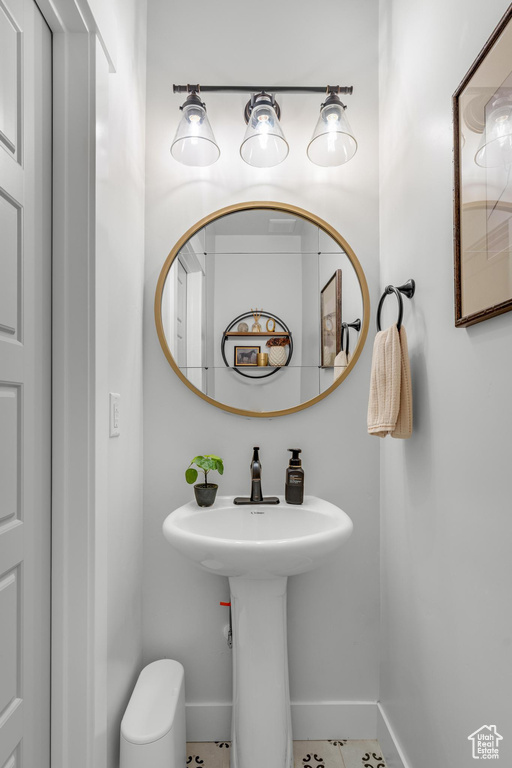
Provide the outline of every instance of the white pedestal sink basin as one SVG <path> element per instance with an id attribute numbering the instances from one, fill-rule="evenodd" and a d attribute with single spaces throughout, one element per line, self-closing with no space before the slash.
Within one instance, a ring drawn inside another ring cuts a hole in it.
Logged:
<path id="1" fill-rule="evenodd" d="M 232 497 L 219 497 L 212 507 L 202 508 L 191 502 L 177 509 L 165 519 L 163 533 L 171 545 L 202 569 L 212 574 L 228 576 L 230 584 L 233 630 L 233 700 L 231 768 L 293 768 L 286 632 L 286 597 L 287 577 L 311 570 L 322 565 L 351 534 L 353 526 L 347 514 L 333 504 L 307 495 L 300 506 L 285 504 L 282 496 L 280 505 L 234 506 Z"/>

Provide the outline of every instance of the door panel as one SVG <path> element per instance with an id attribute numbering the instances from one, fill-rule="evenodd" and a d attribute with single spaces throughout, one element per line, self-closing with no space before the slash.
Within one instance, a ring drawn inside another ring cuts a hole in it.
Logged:
<path id="1" fill-rule="evenodd" d="M 0 190 L 0 230 L 2 243 L 1 247 L 2 251 L 0 261 L 0 335 L 7 334 L 13 338 L 19 338 L 19 312 L 21 308 L 20 294 L 21 290 L 21 282 L 20 278 L 21 272 L 21 212 L 18 202 L 6 195 L 5 191 Z"/>
<path id="2" fill-rule="evenodd" d="M 20 75 L 21 53 L 21 32 L 14 15 L 22 17 L 22 10 L 20 0 L 10 0 L 8 7 L 4 1 L 0 0 L 0 92 L 3 96 L 0 100 L 0 142 L 14 157 L 19 158 L 19 138 L 21 126 L 21 86 Z"/>
<path id="3" fill-rule="evenodd" d="M 50 656 L 51 396 L 51 34 L 33 0 L 0 0 L 0 768 L 49 768 Z"/>
<path id="4" fill-rule="evenodd" d="M 18 503 L 19 497 L 18 489 L 20 481 L 19 468 L 19 444 L 20 422 L 19 393 L 18 387 L 4 385 L 0 385 L 0 433 L 2 437 L 0 441 L 0 485 L 1 493 L 0 516 L 0 534 L 2 530 L 2 525 L 20 516 Z M 0 713 L 4 709 L 0 706 Z M 0 688 L 0 701 L 1 699 L 1 686 Z"/>
<path id="5" fill-rule="evenodd" d="M 19 639 L 18 633 L 19 625 L 18 617 L 19 599 L 19 579 L 18 566 L 0 577 L 0 615 L 2 619 L 0 626 L 0 646 L 2 650 L 0 657 L 0 711 L 4 712 L 11 703 L 19 697 L 19 677 L 18 673 L 19 661 L 18 657 Z"/>

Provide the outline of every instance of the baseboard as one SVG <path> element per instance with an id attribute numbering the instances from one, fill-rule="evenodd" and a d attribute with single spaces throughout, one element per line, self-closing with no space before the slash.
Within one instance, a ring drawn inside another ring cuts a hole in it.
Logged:
<path id="1" fill-rule="evenodd" d="M 399 742 L 386 715 L 385 711 L 379 702 L 377 705 L 377 737 L 384 757 L 386 761 L 387 768 L 410 768 L 410 764 L 407 761 L 404 755 Z"/>
<path id="2" fill-rule="evenodd" d="M 291 702 L 293 738 L 297 740 L 358 739 L 378 739 L 388 768 L 411 768 L 404 755 L 399 742 L 380 703 L 372 702 L 348 702 Z M 199 742 L 204 741 L 229 741 L 231 737 L 231 704 L 219 703 L 211 703 L 195 704 L 186 705 L 186 719 L 187 741 Z"/>
<path id="3" fill-rule="evenodd" d="M 292 702 L 291 706 L 293 739 L 298 740 L 359 739 L 377 739 L 377 702 Z M 230 741 L 231 705 L 222 703 L 207 703 L 205 704 L 186 704 L 187 741 Z"/>

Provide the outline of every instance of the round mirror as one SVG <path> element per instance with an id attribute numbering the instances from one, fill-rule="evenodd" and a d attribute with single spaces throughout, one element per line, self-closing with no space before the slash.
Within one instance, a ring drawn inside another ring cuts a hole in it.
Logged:
<path id="1" fill-rule="evenodd" d="M 291 413 L 312 405 L 332 392 L 352 370 L 363 348 L 369 325 L 369 294 L 363 270 L 350 246 L 332 227 L 311 213 L 293 206 L 268 202 L 250 202 L 224 208 L 202 219 L 178 241 L 165 261 L 158 282 L 155 299 L 155 320 L 161 346 L 172 368 L 187 386 L 208 402 L 230 412 L 257 417 L 271 417 Z"/>

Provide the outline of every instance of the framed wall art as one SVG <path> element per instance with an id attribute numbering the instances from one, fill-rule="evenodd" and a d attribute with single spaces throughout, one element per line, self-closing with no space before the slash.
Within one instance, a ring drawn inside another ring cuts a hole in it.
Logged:
<path id="1" fill-rule="evenodd" d="M 257 356 L 261 350 L 260 346 L 236 346 L 234 350 L 234 363 L 235 367 L 257 366 Z"/>
<path id="2" fill-rule="evenodd" d="M 465 327 L 512 310 L 512 4 L 469 70 L 453 97 L 455 194 L 454 201 L 455 322 L 456 327 Z"/>
<path id="3" fill-rule="evenodd" d="M 336 355 L 341 351 L 341 323 L 342 301 L 342 270 L 338 268 L 321 291 L 321 368 L 333 367 Z"/>

